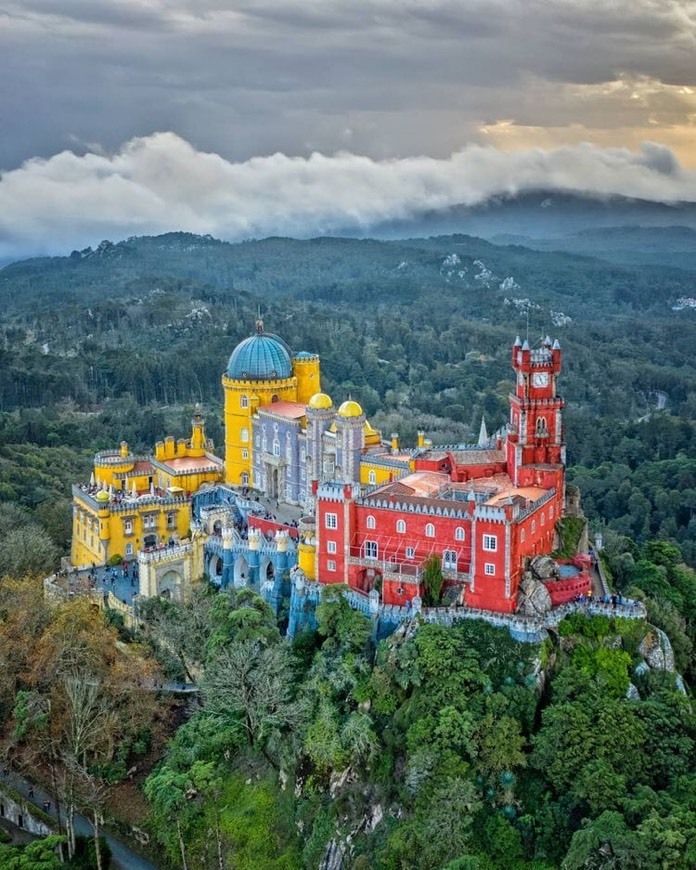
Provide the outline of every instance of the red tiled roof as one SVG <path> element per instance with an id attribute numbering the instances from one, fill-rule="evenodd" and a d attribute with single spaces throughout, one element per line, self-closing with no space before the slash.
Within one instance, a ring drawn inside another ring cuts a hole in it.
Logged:
<path id="1" fill-rule="evenodd" d="M 493 449 L 476 449 L 463 451 L 454 450 L 452 453 L 458 465 L 479 465 L 492 464 L 504 462 L 506 458 L 504 451 Z"/>
<path id="2" fill-rule="evenodd" d="M 223 464 L 220 459 L 204 456 L 202 457 L 178 457 L 161 461 L 161 464 L 176 474 L 190 474 L 200 472 L 213 466 L 218 468 Z"/>
<path id="3" fill-rule="evenodd" d="M 298 419 L 306 416 L 306 406 L 300 403 L 285 401 L 279 401 L 258 407 L 258 411 L 292 419 Z"/>

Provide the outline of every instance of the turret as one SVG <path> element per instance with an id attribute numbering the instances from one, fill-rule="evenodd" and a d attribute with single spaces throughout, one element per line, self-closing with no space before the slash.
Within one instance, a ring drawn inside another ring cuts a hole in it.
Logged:
<path id="1" fill-rule="evenodd" d="M 256 528 L 250 528 L 248 534 L 248 542 L 250 551 L 258 551 L 260 547 L 260 531 Z"/>
<path id="2" fill-rule="evenodd" d="M 207 443 L 205 433 L 205 420 L 202 414 L 202 410 L 201 405 L 197 403 L 194 410 L 194 414 L 192 420 L 192 432 L 189 453 L 190 457 L 201 457 L 205 455 Z"/>

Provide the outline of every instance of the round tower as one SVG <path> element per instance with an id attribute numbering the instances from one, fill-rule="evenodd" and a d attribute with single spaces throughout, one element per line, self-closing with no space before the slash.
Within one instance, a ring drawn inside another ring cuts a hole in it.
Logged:
<path id="1" fill-rule="evenodd" d="M 308 400 L 306 417 L 307 423 L 306 429 L 307 477 L 307 497 L 306 504 L 311 507 L 312 499 L 313 485 L 322 479 L 322 465 L 323 461 L 322 450 L 324 433 L 330 428 L 336 413 L 331 397 L 324 393 L 316 393 Z"/>
<path id="2" fill-rule="evenodd" d="M 259 318 L 256 322 L 256 329 L 254 334 L 240 343 L 233 351 L 222 379 L 224 394 L 225 454 L 225 482 L 235 485 L 252 485 L 252 417 L 258 407 L 280 401 L 297 401 L 297 379 L 294 375 L 290 349 L 278 336 L 265 332 L 263 321 Z"/>
<path id="3" fill-rule="evenodd" d="M 341 468 L 341 479 L 343 483 L 360 482 L 360 459 L 364 446 L 364 426 L 366 418 L 362 408 L 356 401 L 349 399 L 339 407 L 336 418 L 337 454 L 337 463 Z"/>

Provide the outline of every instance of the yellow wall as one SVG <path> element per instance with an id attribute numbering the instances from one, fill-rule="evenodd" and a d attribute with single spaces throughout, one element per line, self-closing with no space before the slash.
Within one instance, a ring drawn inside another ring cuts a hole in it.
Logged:
<path id="1" fill-rule="evenodd" d="M 252 456 L 252 430 L 251 419 L 259 405 L 270 404 L 275 396 L 281 401 L 297 401 L 297 384 L 296 377 L 274 381 L 235 381 L 223 375 L 222 382 L 225 395 L 224 420 L 225 430 L 225 482 L 235 485 L 242 485 L 242 473 L 247 473 L 251 482 Z M 242 442 L 242 432 L 246 428 L 248 440 Z M 243 407 L 242 402 L 244 396 L 247 401 L 247 407 Z M 247 459 L 243 458 L 243 450 L 248 450 Z"/>
<path id="2" fill-rule="evenodd" d="M 209 472 L 203 472 L 192 474 L 179 474 L 169 473 L 161 469 L 157 468 L 157 477 L 159 484 L 162 489 L 176 488 L 177 487 L 187 492 L 192 493 L 196 492 L 205 483 L 215 483 L 221 481 L 222 477 L 222 469 Z"/>
<path id="3" fill-rule="evenodd" d="M 381 464 L 371 462 L 369 456 L 361 457 L 360 468 L 360 483 L 368 485 L 380 485 L 387 483 L 403 470 L 408 470 L 412 463 L 405 461 L 402 469 L 395 467 L 387 467 Z M 370 472 L 374 472 L 374 476 L 372 480 Z"/>
<path id="4" fill-rule="evenodd" d="M 188 537 L 190 525 L 190 501 L 141 504 L 111 510 L 111 507 L 98 508 L 90 504 L 90 499 L 76 497 L 74 501 L 73 536 L 71 555 L 71 563 L 76 566 L 102 565 L 116 554 L 126 558 L 126 543 L 132 543 L 134 558 L 142 548 L 145 535 L 155 534 L 159 543 L 167 543 L 170 537 Z M 153 526 L 145 527 L 146 517 L 155 517 Z M 132 532 L 126 533 L 126 520 L 130 520 Z M 172 524 L 167 523 L 172 514 Z"/>
<path id="5" fill-rule="evenodd" d="M 303 541 L 298 546 L 298 564 L 308 579 L 312 581 L 316 579 L 316 545 Z"/>
<path id="6" fill-rule="evenodd" d="M 306 405 L 312 396 L 321 391 L 320 380 L 320 361 L 318 356 L 309 358 L 293 359 L 293 371 L 297 380 L 297 397 L 295 401 Z"/>

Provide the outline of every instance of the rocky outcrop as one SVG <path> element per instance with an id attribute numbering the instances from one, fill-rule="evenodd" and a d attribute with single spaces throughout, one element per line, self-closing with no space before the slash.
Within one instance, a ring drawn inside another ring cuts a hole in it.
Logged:
<path id="1" fill-rule="evenodd" d="M 637 688 L 633 683 L 629 683 L 629 685 L 626 694 L 626 700 L 640 700 L 640 696 L 639 692 Z"/>
<path id="2" fill-rule="evenodd" d="M 550 595 L 547 589 L 540 579 L 537 579 L 531 571 L 525 571 L 519 586 L 518 599 L 518 605 L 517 609 L 520 614 L 527 616 L 544 616 L 551 608 L 552 604 Z"/>
<path id="3" fill-rule="evenodd" d="M 549 556 L 536 556 L 531 561 L 529 567 L 534 576 L 541 580 L 547 580 L 560 577 L 557 563 Z"/>
<path id="4" fill-rule="evenodd" d="M 639 647 L 639 651 L 644 658 L 648 666 L 653 669 L 671 672 L 675 671 L 674 655 L 671 643 L 667 635 L 660 629 L 651 626 L 650 630 L 641 643 Z"/>
<path id="5" fill-rule="evenodd" d="M 346 857 L 347 847 L 345 842 L 332 839 L 327 845 L 326 850 L 319 865 L 319 870 L 343 870 Z"/>

